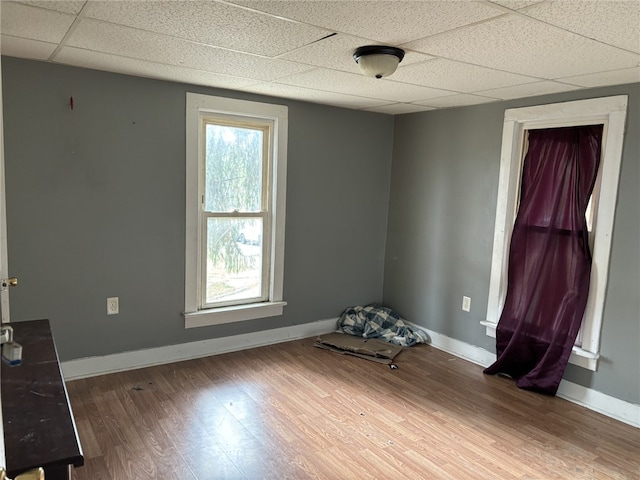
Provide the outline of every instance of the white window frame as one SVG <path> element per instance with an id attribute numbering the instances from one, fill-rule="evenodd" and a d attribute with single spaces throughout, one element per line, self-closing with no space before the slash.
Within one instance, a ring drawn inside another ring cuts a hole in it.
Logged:
<path id="1" fill-rule="evenodd" d="M 599 169 L 598 188 L 594 188 L 593 205 L 595 211 L 594 238 L 589 295 L 581 331 L 581 346 L 574 346 L 570 359 L 571 363 L 593 371 L 597 370 L 604 305 L 607 286 L 610 254 L 624 135 L 628 96 L 617 96 L 543 105 L 506 110 L 504 119 L 499 181 L 489 294 L 486 321 L 479 322 L 486 327 L 486 335 L 495 337 L 497 324 L 503 308 L 506 295 L 509 246 L 518 206 L 524 147 L 528 130 L 582 125 L 603 124 L 602 155 Z"/>
<path id="2" fill-rule="evenodd" d="M 190 93 L 186 93 L 186 214 L 185 291 L 185 328 L 189 328 L 243 321 L 281 315 L 286 304 L 283 300 L 284 250 L 288 121 L 288 110 L 287 106 Z M 270 247 L 264 254 L 268 256 L 269 276 L 268 299 L 262 302 L 200 309 L 199 295 L 203 269 L 201 261 L 203 240 L 202 205 L 204 190 L 202 158 L 201 119 L 211 115 L 267 121 L 272 123 L 273 137 L 270 165 L 268 169 L 271 200 L 271 225 L 270 238 L 263 240 Z"/>

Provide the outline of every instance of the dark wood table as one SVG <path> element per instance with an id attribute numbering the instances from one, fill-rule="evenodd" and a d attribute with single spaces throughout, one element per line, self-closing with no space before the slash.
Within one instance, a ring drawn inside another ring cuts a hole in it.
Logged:
<path id="1" fill-rule="evenodd" d="M 11 367 L 2 362 L 1 381 L 2 404 L 6 453 L 7 473 L 10 478 L 34 468 L 44 467 L 46 480 L 69 480 L 70 466 L 83 466 L 84 459 L 65 385 L 61 372 L 57 353 L 48 320 L 35 320 L 22 322 L 11 322 L 14 332 L 14 341 L 22 345 L 22 365 Z"/>

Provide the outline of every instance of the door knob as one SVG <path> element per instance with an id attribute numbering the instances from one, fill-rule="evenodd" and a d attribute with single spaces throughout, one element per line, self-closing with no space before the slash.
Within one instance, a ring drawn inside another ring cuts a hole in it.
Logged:
<path id="1" fill-rule="evenodd" d="M 0 289 L 3 291 L 8 290 L 6 289 L 10 286 L 17 286 L 18 284 L 18 279 L 15 277 L 11 277 L 9 278 L 4 278 L 0 279 Z"/>
<path id="2" fill-rule="evenodd" d="M 15 480 L 45 480 L 44 470 L 42 468 L 38 468 L 21 474 L 16 477 Z M 0 480 L 10 480 L 6 475 L 4 468 L 0 467 Z"/>

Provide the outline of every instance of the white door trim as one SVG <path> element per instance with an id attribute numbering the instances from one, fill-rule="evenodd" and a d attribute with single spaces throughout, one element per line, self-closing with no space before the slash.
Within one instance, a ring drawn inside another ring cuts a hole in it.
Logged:
<path id="1" fill-rule="evenodd" d="M 599 174 L 601 181 L 597 206 L 594 244 L 589 295 L 582 327 L 582 345 L 571 357 L 570 362 L 593 371 L 597 369 L 605 297 L 608 278 L 610 252 L 622 154 L 628 97 L 622 95 L 512 109 L 506 109 L 504 119 L 499 184 L 496 213 L 491 273 L 486 321 L 482 321 L 488 336 L 495 336 L 495 330 L 504 305 L 507 287 L 508 254 L 511 235 L 517 211 L 525 136 L 526 130 L 596 124 L 603 124 L 602 156 Z"/>

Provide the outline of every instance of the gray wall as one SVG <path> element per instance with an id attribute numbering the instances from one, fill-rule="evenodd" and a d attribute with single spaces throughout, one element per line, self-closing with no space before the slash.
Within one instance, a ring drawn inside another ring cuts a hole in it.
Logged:
<path id="1" fill-rule="evenodd" d="M 381 300 L 387 211 L 393 135 L 393 118 L 389 116 L 172 83 L 4 57 L 2 61 L 9 263 L 11 274 L 20 277 L 20 286 L 11 292 L 12 321 L 50 318 L 62 360 L 107 354 L 258 331 L 337 317 L 346 306 Z M 288 304 L 282 317 L 186 330 L 181 313 L 184 307 L 185 145 L 185 95 L 186 91 L 281 103 L 289 105 L 289 141 L 284 296 Z M 106 316 L 106 297 L 120 297 L 120 315 Z M 69 109 L 69 96 L 74 96 L 75 110 Z"/>
<path id="2" fill-rule="evenodd" d="M 639 209 L 640 153 L 639 143 L 640 121 L 640 83 L 528 99 L 400 116 L 396 117 L 383 296 L 384 303 L 396 309 L 409 320 L 452 338 L 495 352 L 495 341 L 485 335 L 485 328 L 478 323 L 486 317 L 504 109 L 516 107 L 623 94 L 630 95 L 613 240 L 609 282 L 604 313 L 599 370 L 594 373 L 570 364 L 564 376 L 568 380 L 633 403 L 640 403 L 638 367 L 640 363 L 640 220 Z M 472 297 L 471 313 L 461 311 L 462 295 Z"/>
<path id="3" fill-rule="evenodd" d="M 336 317 L 345 306 L 382 300 L 412 321 L 443 334 L 492 351 L 495 343 L 478 323 L 486 314 L 503 115 L 506 108 L 627 93 L 630 99 L 603 332 L 599 372 L 594 373 L 569 365 L 566 379 L 631 402 L 639 403 L 640 288 L 639 221 L 640 148 L 638 144 L 640 88 L 638 84 L 395 117 L 381 115 L 119 75 L 4 57 L 2 61 L 10 273 L 20 277 L 20 286 L 11 292 L 12 321 L 50 317 L 62 360 L 121 352 L 264 330 Z M 282 103 L 289 105 L 289 156 L 284 293 L 289 304 L 283 316 L 228 325 L 185 330 L 181 314 L 184 298 L 184 209 L 185 95 L 187 91 Z M 107 296 L 120 296 L 120 316 L 105 316 Z M 461 312 L 462 294 L 472 297 L 471 313 Z M 69 110 L 68 97 L 74 96 L 75 110 Z"/>

